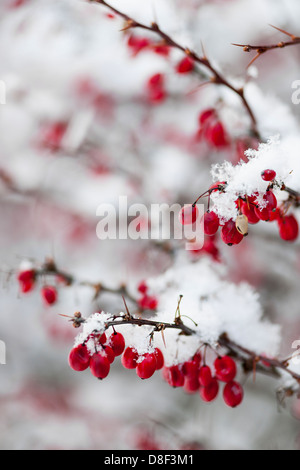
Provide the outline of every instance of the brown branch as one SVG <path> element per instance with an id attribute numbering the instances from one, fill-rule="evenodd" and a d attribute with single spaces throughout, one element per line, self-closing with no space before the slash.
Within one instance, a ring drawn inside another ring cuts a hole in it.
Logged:
<path id="1" fill-rule="evenodd" d="M 224 86 L 231 90 L 234 93 L 239 96 L 247 112 L 250 119 L 253 134 L 258 138 L 260 138 L 258 129 L 257 128 L 257 122 L 253 111 L 244 94 L 244 89 L 236 87 L 220 74 L 205 55 L 200 56 L 195 52 L 183 46 L 177 42 L 162 30 L 156 22 L 153 23 L 149 26 L 139 22 L 109 4 L 104 0 L 89 0 L 90 2 L 104 5 L 117 15 L 125 20 L 125 26 L 123 30 L 138 28 L 154 33 L 158 34 L 165 44 L 179 50 L 194 60 L 196 64 L 205 67 L 211 74 L 210 82 L 215 84 Z"/>
<path id="2" fill-rule="evenodd" d="M 290 37 L 290 41 L 281 41 L 275 44 L 267 45 L 259 45 L 233 44 L 235 46 L 243 48 L 244 52 L 248 52 L 257 51 L 255 56 L 248 65 L 247 67 L 249 67 L 262 55 L 269 51 L 273 50 L 286 48 L 286 47 L 300 44 L 300 37 L 294 35 L 286 31 L 271 25 L 274 28 L 286 35 Z"/>

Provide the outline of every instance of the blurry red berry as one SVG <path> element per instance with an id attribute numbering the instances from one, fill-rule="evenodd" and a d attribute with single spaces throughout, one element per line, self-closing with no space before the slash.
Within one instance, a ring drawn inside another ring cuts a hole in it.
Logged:
<path id="1" fill-rule="evenodd" d="M 215 373 L 216 378 L 221 381 L 227 383 L 231 381 L 235 378 L 237 372 L 236 365 L 235 361 L 230 357 L 228 356 L 223 356 L 217 358 L 214 363 Z"/>
<path id="2" fill-rule="evenodd" d="M 69 364 L 72 369 L 76 371 L 83 371 L 87 369 L 89 367 L 91 358 L 87 348 L 86 345 L 79 345 L 71 350 L 69 356 Z"/>
<path id="3" fill-rule="evenodd" d="M 44 301 L 47 305 L 53 305 L 57 300 L 57 291 L 55 287 L 51 286 L 44 286 L 41 290 L 41 294 Z"/>
<path id="4" fill-rule="evenodd" d="M 218 381 L 214 378 L 213 378 L 209 385 L 205 387 L 200 386 L 200 395 L 203 401 L 207 402 L 211 402 L 212 401 L 217 397 L 219 390 L 219 385 Z"/>
<path id="5" fill-rule="evenodd" d="M 191 58 L 187 56 L 186 56 L 177 64 L 176 68 L 176 72 L 180 74 L 184 74 L 189 73 L 194 69 L 194 60 Z"/>
<path id="6" fill-rule="evenodd" d="M 223 148 L 228 146 L 229 144 L 229 140 L 223 125 L 220 121 L 219 121 L 214 124 L 206 129 L 205 134 L 206 140 L 207 140 L 209 144 L 218 149 L 219 148 Z"/>
<path id="7" fill-rule="evenodd" d="M 190 225 L 196 222 L 197 219 L 199 214 L 199 211 L 196 205 L 185 205 L 181 210 L 179 214 L 179 220 L 182 225 Z"/>
<path id="8" fill-rule="evenodd" d="M 17 278 L 20 286 L 21 292 L 26 293 L 30 291 L 34 288 L 36 274 L 34 270 L 30 269 L 28 270 L 20 271 L 18 274 Z"/>
<path id="9" fill-rule="evenodd" d="M 243 392 L 243 388 L 238 382 L 232 381 L 228 383 L 227 383 L 223 391 L 223 398 L 225 402 L 228 406 L 233 408 L 237 406 L 242 402 L 244 393 Z"/>
<path id="10" fill-rule="evenodd" d="M 198 378 L 199 383 L 201 386 L 206 387 L 210 385 L 213 380 L 212 373 L 210 367 L 206 365 L 202 365 L 199 371 Z"/>
<path id="11" fill-rule="evenodd" d="M 186 376 L 184 382 L 184 389 L 186 392 L 187 393 L 191 394 L 196 393 L 199 389 L 199 383 L 197 377 L 194 377 Z"/>
<path id="12" fill-rule="evenodd" d="M 284 216 L 278 219 L 279 234 L 280 236 L 283 240 L 292 242 L 296 240 L 298 238 L 299 232 L 299 225 L 297 220 L 294 215 L 287 215 L 289 216 Z"/>
<path id="13" fill-rule="evenodd" d="M 107 357 L 106 357 L 100 352 L 94 354 L 91 358 L 90 363 L 90 368 L 91 372 L 96 378 L 100 379 L 104 379 L 109 374 L 110 368 L 110 363 Z"/>
<path id="14" fill-rule="evenodd" d="M 208 122 L 207 121 L 211 120 L 211 119 L 216 117 L 216 113 L 214 109 L 213 108 L 211 109 L 207 109 L 201 112 L 198 119 L 200 126 L 204 126 L 203 125 Z"/>
<path id="15" fill-rule="evenodd" d="M 143 356 L 142 361 L 137 363 L 136 370 L 137 375 L 142 379 L 147 379 L 151 377 L 154 373 L 156 370 L 157 363 L 156 361 L 156 357 L 154 353 L 148 353 Z"/>
<path id="16" fill-rule="evenodd" d="M 124 352 L 121 359 L 122 364 L 125 368 L 130 369 L 135 369 L 137 365 L 137 361 L 139 357 L 139 355 L 136 349 L 131 347 L 127 347 Z"/>
<path id="17" fill-rule="evenodd" d="M 145 281 L 142 281 L 138 286 L 138 291 L 143 294 L 144 294 L 148 291 L 148 287 Z"/>
<path id="18" fill-rule="evenodd" d="M 102 350 L 103 355 L 107 358 L 110 364 L 114 362 L 115 356 L 113 349 L 109 346 L 108 345 L 104 345 L 103 348 L 103 352 Z"/>
<path id="19" fill-rule="evenodd" d="M 204 229 L 204 233 L 207 235 L 215 235 L 218 230 L 219 226 L 219 218 L 217 214 L 215 212 L 211 211 L 207 211 L 204 215 L 202 221 L 203 219 Z"/>
<path id="20" fill-rule="evenodd" d="M 163 372 L 163 376 L 169 385 L 175 388 L 178 387 L 182 387 L 184 384 L 184 378 L 185 380 L 183 373 L 179 367 L 178 365 L 174 365 L 169 367 L 164 367 Z"/>

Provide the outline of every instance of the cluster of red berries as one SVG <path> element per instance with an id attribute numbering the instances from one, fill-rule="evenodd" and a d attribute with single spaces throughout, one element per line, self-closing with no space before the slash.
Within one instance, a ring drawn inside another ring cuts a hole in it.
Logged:
<path id="1" fill-rule="evenodd" d="M 156 309 L 158 304 L 158 300 L 154 296 L 150 296 L 148 293 L 148 288 L 147 284 L 143 281 L 138 285 L 138 291 L 141 295 L 141 296 L 138 300 L 138 305 L 141 309 L 142 310 L 154 310 Z"/>
<path id="2" fill-rule="evenodd" d="M 218 356 L 214 362 L 214 374 L 211 368 L 202 361 L 201 353 L 196 353 L 191 359 L 181 364 L 175 365 L 168 367 L 164 367 L 163 376 L 167 383 L 174 388 L 182 386 L 187 393 L 194 393 L 198 392 L 203 401 L 208 402 L 212 402 L 218 395 L 220 387 L 220 382 L 225 384 L 223 391 L 223 398 L 225 403 L 230 407 L 235 407 L 241 404 L 243 397 L 243 388 L 235 379 L 237 372 L 236 362 L 229 356 Z"/>
<path id="3" fill-rule="evenodd" d="M 228 356 L 218 356 L 214 362 L 214 374 L 209 366 L 202 362 L 201 354 L 197 353 L 189 360 L 181 364 L 165 367 L 163 352 L 158 347 L 154 348 L 152 352 L 148 352 L 141 354 L 132 346 L 126 347 L 124 338 L 121 333 L 115 331 L 107 338 L 105 333 L 93 336 L 95 347 L 95 352 L 91 354 L 85 342 L 73 348 L 69 355 L 69 366 L 76 371 L 83 371 L 89 368 L 92 374 L 99 379 L 103 379 L 107 377 L 110 371 L 110 367 L 116 356 L 121 356 L 121 362 L 124 368 L 136 371 L 137 376 L 144 380 L 152 377 L 156 371 L 161 370 L 163 377 L 168 384 L 174 388 L 181 387 L 188 393 L 196 393 L 198 390 L 204 402 L 212 402 L 219 394 L 220 382 L 225 383 L 223 391 L 223 398 L 228 407 L 236 407 L 243 401 L 243 388 L 235 379 L 237 372 L 237 368 L 233 359 Z"/>
<path id="4" fill-rule="evenodd" d="M 170 53 L 170 47 L 167 45 L 155 42 L 151 40 L 148 37 L 140 36 L 134 34 L 130 34 L 127 41 L 127 44 L 133 55 L 135 56 L 144 50 L 147 50 L 163 56 L 168 57 Z"/>
<path id="5" fill-rule="evenodd" d="M 215 109 L 211 108 L 201 112 L 198 119 L 199 129 L 197 133 L 197 138 L 204 141 L 213 148 L 218 149 L 224 149 L 230 145 L 230 140 L 228 135 L 223 124 L 220 119 Z"/>
<path id="6" fill-rule="evenodd" d="M 19 283 L 20 289 L 22 293 L 27 293 L 32 291 L 35 287 L 37 278 L 37 272 L 33 269 L 26 269 L 28 270 L 23 270 L 19 272 L 17 278 Z M 56 303 L 58 295 L 57 290 L 54 286 L 48 285 L 43 285 L 40 292 L 45 305 L 52 305 Z"/>
<path id="7" fill-rule="evenodd" d="M 271 188 L 276 176 L 276 171 L 267 169 L 263 171 L 261 176 L 264 181 L 271 182 L 262 198 L 264 202 L 264 208 L 259 207 L 258 194 L 254 194 L 250 196 L 240 197 L 236 201 L 236 206 L 239 210 L 239 214 L 236 220 L 231 219 L 221 225 L 219 218 L 217 214 L 213 211 L 207 210 L 202 219 L 204 234 L 208 236 L 215 236 L 221 226 L 221 238 L 224 243 L 230 246 L 239 244 L 248 233 L 248 224 L 256 224 L 261 221 L 265 221 L 269 222 L 276 221 L 278 225 L 280 237 L 286 241 L 294 241 L 298 238 L 299 232 L 299 225 L 297 219 L 293 214 L 287 215 L 285 209 L 278 207 L 277 199 Z M 198 207 L 194 204 L 185 206 L 180 213 L 180 221 L 183 225 L 195 223 L 199 215 Z M 226 191 L 226 182 L 215 182 L 206 193 L 210 195 L 213 191 L 218 191 L 222 192 Z"/>
<path id="8" fill-rule="evenodd" d="M 76 371 L 83 371 L 89 368 L 92 374 L 99 379 L 103 379 L 107 377 L 110 371 L 110 367 L 116 357 L 122 355 L 121 362 L 126 369 L 135 369 L 138 376 L 142 379 L 147 379 L 151 377 L 155 371 L 161 369 L 164 364 L 164 360 L 163 355 L 159 348 L 156 348 L 151 352 L 140 355 L 135 348 L 131 347 L 125 348 L 125 340 L 122 334 L 114 331 L 108 338 L 104 333 L 93 338 L 95 343 L 95 351 L 92 355 L 85 344 L 81 344 L 73 348 L 69 355 L 69 364 L 72 369 Z"/>

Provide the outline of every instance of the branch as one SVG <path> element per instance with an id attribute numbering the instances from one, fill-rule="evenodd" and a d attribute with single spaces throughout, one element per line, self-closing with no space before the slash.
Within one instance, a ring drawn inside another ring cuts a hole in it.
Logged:
<path id="1" fill-rule="evenodd" d="M 218 72 L 205 55 L 201 57 L 195 52 L 181 45 L 163 31 L 160 28 L 156 22 L 154 22 L 149 26 L 139 22 L 110 5 L 104 0 L 87 0 L 93 3 L 97 3 L 105 6 L 117 15 L 125 20 L 126 24 L 123 30 L 137 28 L 156 33 L 163 40 L 165 44 L 179 50 L 191 58 L 198 64 L 206 68 L 211 74 L 210 82 L 219 85 L 223 85 L 239 96 L 247 112 L 250 119 L 253 133 L 257 138 L 260 138 L 258 129 L 257 128 L 257 122 L 253 111 L 244 94 L 244 88 L 237 88 Z"/>
<path id="2" fill-rule="evenodd" d="M 262 55 L 269 51 L 277 49 L 282 49 L 289 46 L 296 45 L 300 45 L 300 38 L 286 31 L 271 25 L 272 27 L 286 35 L 290 37 L 290 41 L 282 41 L 278 43 L 269 45 L 258 45 L 232 44 L 238 47 L 242 47 L 244 52 L 248 52 L 257 51 L 255 56 L 248 65 L 247 67 L 249 67 Z"/>
<path id="3" fill-rule="evenodd" d="M 257 354 L 250 350 L 231 340 L 225 332 L 220 337 L 218 341 L 218 346 L 224 348 L 242 364 L 245 373 L 257 372 L 269 375 L 276 378 L 280 377 L 280 371 L 283 371 L 289 375 L 300 385 L 300 375 L 289 369 L 289 360 L 282 360 Z M 148 326 L 153 327 L 153 334 L 156 332 L 162 332 L 166 329 L 176 329 L 180 330 L 180 335 L 191 336 L 199 333 L 184 324 L 180 316 L 175 318 L 173 323 L 168 323 L 142 318 L 135 317 L 130 315 L 115 315 L 111 317 L 111 320 L 106 322 L 104 326 L 106 331 L 110 327 L 117 327 L 121 325 L 125 325 Z M 80 313 L 76 312 L 70 319 L 74 327 L 78 328 L 87 321 L 82 317 Z M 211 347 L 209 344 L 203 343 L 201 346 Z M 103 333 L 103 331 L 99 332 L 95 330 L 94 333 Z"/>

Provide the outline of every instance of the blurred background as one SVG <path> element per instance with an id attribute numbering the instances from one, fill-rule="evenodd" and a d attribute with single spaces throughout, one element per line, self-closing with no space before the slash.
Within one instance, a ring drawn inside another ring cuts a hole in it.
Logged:
<path id="1" fill-rule="evenodd" d="M 278 406 L 275 380 L 263 377 L 246 383 L 246 400 L 237 410 L 227 409 L 220 399 L 208 406 L 198 396 L 171 389 L 158 374 L 143 382 L 133 372 L 125 370 L 117 360 L 108 379 L 100 383 L 89 374 L 76 374 L 68 367 L 68 355 L 77 333 L 63 315 L 73 315 L 76 310 L 87 316 L 100 309 L 115 313 L 123 309 L 122 298 L 106 294 L 93 301 L 93 289 L 75 284 L 69 287 L 58 286 L 58 301 L 52 306 L 45 306 L 38 288 L 27 294 L 21 293 L 15 276 L 22 262 L 27 259 L 39 265 L 51 256 L 60 268 L 85 281 L 102 282 L 114 288 L 123 282 L 127 282 L 135 296 L 139 280 L 160 274 L 172 264 L 172 258 L 167 251 L 146 240 L 100 241 L 96 235 L 96 209 L 102 202 L 118 206 L 119 195 L 127 195 L 129 203 L 189 203 L 210 186 L 210 165 L 228 160 L 236 164 L 243 156 L 243 150 L 257 144 L 249 132 L 249 122 L 240 101 L 227 90 L 211 85 L 198 87 L 205 80 L 206 70 L 190 74 L 178 74 L 175 69 L 183 54 L 159 43 L 156 36 L 139 30 L 123 31 L 124 21 L 102 6 L 79 0 L 2 0 L 0 7 L 0 79 L 6 87 L 6 104 L 0 105 L 0 251 L 1 255 L 0 338 L 6 345 L 6 365 L 0 365 L 0 449 L 298 449 L 300 444 L 300 407 L 297 401 L 289 400 L 284 408 Z M 269 52 L 247 69 L 252 56 L 231 43 L 269 44 L 284 39 L 270 24 L 300 36 L 300 3 L 296 0 L 142 0 L 113 0 L 111 4 L 146 24 L 157 21 L 161 28 L 182 44 L 208 56 L 235 83 L 249 81 L 251 105 L 260 112 L 258 119 L 264 138 L 298 128 L 300 107 L 291 103 L 292 82 L 300 79 L 300 46 Z M 217 242 L 218 256 L 228 269 L 228 278 L 234 282 L 246 281 L 257 289 L 266 317 L 282 326 L 282 355 L 292 354 L 291 343 L 300 338 L 299 285 L 300 254 L 299 243 L 283 245 L 274 226 L 259 223 L 241 245 L 231 250 Z M 204 110 L 212 107 L 218 110 L 231 144 L 222 150 L 198 139 L 198 116 Z M 163 93 L 154 97 L 149 92 L 149 78 L 161 73 L 164 79 Z M 194 255 L 193 260 L 214 254 L 205 249 Z"/>

